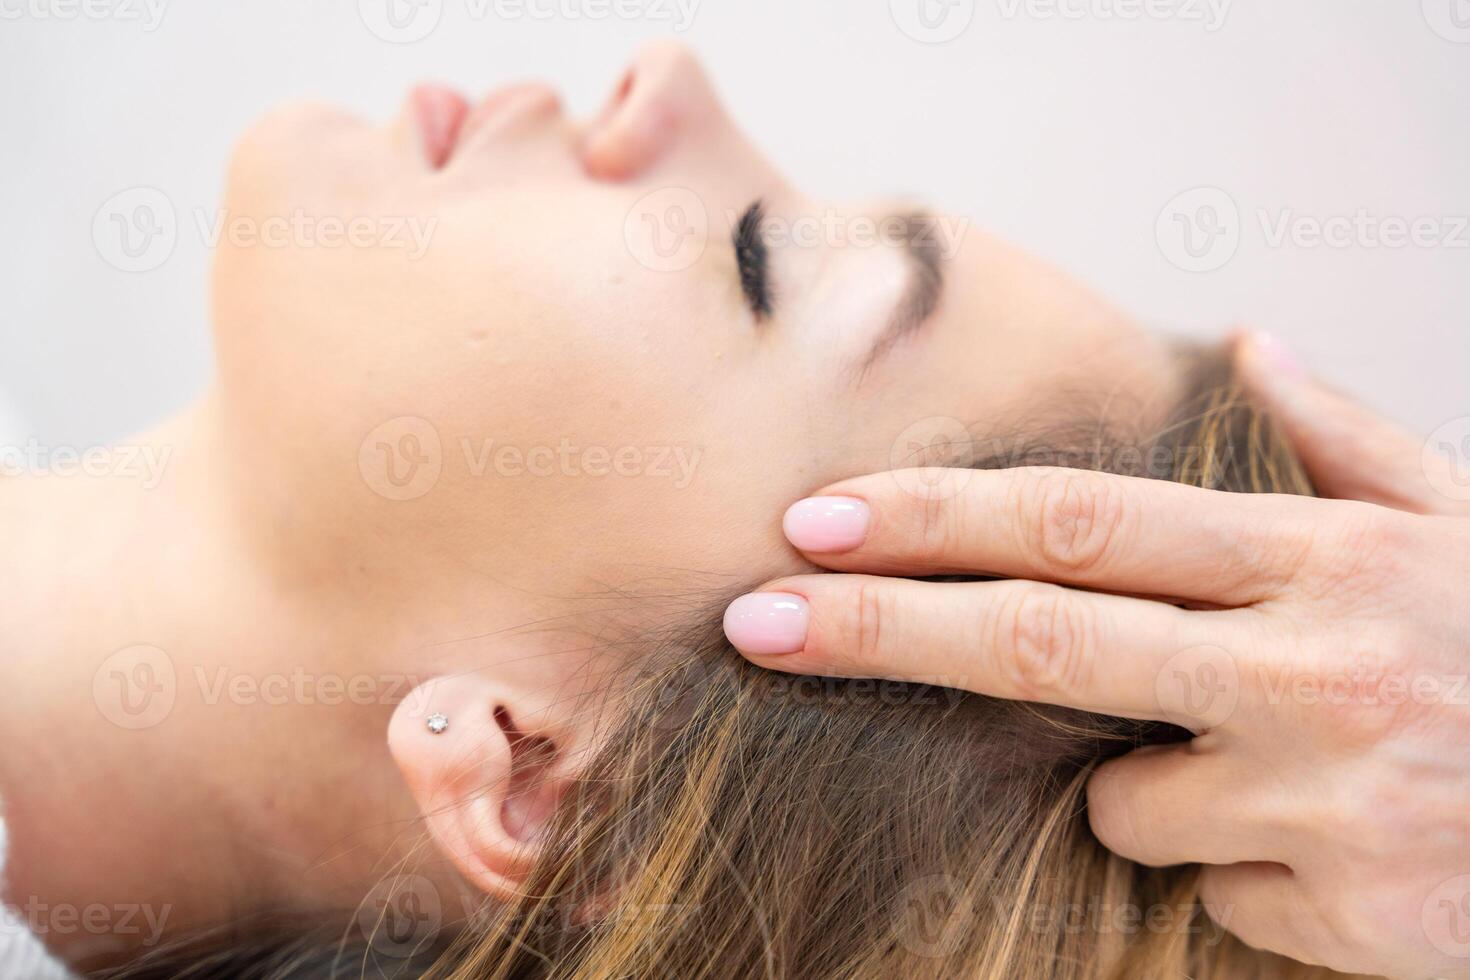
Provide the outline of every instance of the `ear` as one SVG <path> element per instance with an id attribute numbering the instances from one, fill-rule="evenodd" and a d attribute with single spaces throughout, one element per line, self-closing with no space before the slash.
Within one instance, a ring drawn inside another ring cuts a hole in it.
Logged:
<path id="1" fill-rule="evenodd" d="M 476 887 L 496 897 L 512 898 L 539 855 L 540 844 L 560 799 L 573 783 L 571 729 L 553 726 L 550 706 L 520 697 L 480 674 L 469 673 L 438 677 L 418 686 L 397 707 L 389 724 L 388 745 L 439 848 Z M 448 725 L 436 735 L 428 720 L 441 714 Z"/>

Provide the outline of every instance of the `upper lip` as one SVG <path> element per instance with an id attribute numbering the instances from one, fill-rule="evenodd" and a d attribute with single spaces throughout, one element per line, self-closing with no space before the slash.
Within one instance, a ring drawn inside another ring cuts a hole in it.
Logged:
<path id="1" fill-rule="evenodd" d="M 521 83 L 503 87 L 492 92 L 473 106 L 459 93 L 440 85 L 421 85 L 414 90 L 412 99 L 422 145 L 429 163 L 436 169 L 443 169 L 476 134 L 489 130 L 519 107 L 530 107 L 557 98 L 554 90 L 541 83 Z"/>
<path id="2" fill-rule="evenodd" d="M 505 86 L 490 93 L 471 110 L 459 130 L 455 150 L 478 133 L 491 126 L 515 106 L 529 104 L 535 98 L 556 99 L 555 92 L 545 84 L 536 82 L 526 82 Z"/>

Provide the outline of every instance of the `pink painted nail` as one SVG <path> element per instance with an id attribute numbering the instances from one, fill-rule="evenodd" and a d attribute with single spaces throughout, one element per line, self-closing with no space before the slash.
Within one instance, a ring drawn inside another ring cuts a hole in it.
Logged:
<path id="1" fill-rule="evenodd" d="M 870 519 L 870 507 L 862 500 L 846 497 L 813 497 L 801 500 L 791 506 L 784 515 L 783 530 L 789 541 L 800 550 L 817 553 L 832 553 L 848 551 L 861 545 L 866 537 Z"/>
<path id="2" fill-rule="evenodd" d="M 1259 330 L 1253 330 L 1251 334 L 1252 341 L 1257 350 L 1272 367 L 1283 377 L 1289 379 L 1298 379 L 1306 376 L 1306 370 L 1297 356 L 1284 344 L 1272 334 Z"/>
<path id="3" fill-rule="evenodd" d="M 762 656 L 795 653 L 805 646 L 809 619 L 809 606 L 802 597 L 783 593 L 752 593 L 737 598 L 726 610 L 723 623 L 726 636 L 733 645 L 744 654 Z"/>

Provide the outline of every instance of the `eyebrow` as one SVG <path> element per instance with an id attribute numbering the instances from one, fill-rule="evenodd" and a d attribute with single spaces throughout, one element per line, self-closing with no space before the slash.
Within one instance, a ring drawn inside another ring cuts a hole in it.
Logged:
<path id="1" fill-rule="evenodd" d="M 901 340 L 920 329 L 939 306 L 944 286 L 943 249 L 938 237 L 938 221 L 931 212 L 917 211 L 906 214 L 891 216 L 882 224 L 901 223 L 903 231 L 902 251 L 909 267 L 908 280 L 903 293 L 889 317 L 889 322 L 861 362 L 859 380 Z"/>

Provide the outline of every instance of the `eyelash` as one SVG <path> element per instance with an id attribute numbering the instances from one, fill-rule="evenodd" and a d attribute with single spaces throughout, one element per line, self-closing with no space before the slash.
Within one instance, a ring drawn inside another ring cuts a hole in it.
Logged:
<path id="1" fill-rule="evenodd" d="M 747 210 L 738 222 L 733 238 L 741 286 L 748 305 L 758 321 L 770 317 L 773 305 L 769 271 L 769 254 L 762 232 L 765 215 L 764 202 L 758 199 Z"/>

